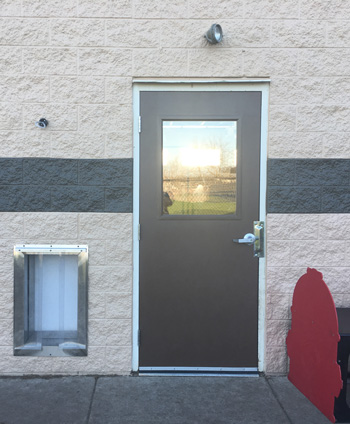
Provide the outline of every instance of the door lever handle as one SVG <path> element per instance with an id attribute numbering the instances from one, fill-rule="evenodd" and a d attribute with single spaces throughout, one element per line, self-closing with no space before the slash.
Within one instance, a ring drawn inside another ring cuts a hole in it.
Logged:
<path id="1" fill-rule="evenodd" d="M 233 239 L 233 243 L 234 242 L 242 244 L 246 244 L 251 245 L 255 243 L 255 241 L 259 239 L 259 238 L 255 236 L 255 235 L 251 233 L 247 233 L 244 237 L 243 239 Z"/>

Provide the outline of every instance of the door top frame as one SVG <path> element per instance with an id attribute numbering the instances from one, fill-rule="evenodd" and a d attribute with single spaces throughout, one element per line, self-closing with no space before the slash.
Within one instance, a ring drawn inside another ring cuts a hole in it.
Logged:
<path id="1" fill-rule="evenodd" d="M 260 162 L 260 189 L 259 220 L 265 221 L 266 213 L 267 162 L 268 111 L 269 95 L 269 79 L 236 80 L 232 79 L 189 80 L 149 79 L 133 79 L 133 156 L 134 160 L 133 175 L 134 186 L 133 195 L 133 325 L 132 348 L 132 371 L 138 372 L 139 366 L 139 350 L 138 346 L 139 334 L 139 205 L 140 152 L 139 148 L 140 136 L 139 128 L 140 104 L 140 93 L 144 91 L 246 91 L 258 91 L 262 92 L 261 117 L 261 139 Z M 265 258 L 259 258 L 259 300 L 258 323 L 258 371 L 265 371 L 265 324 Z"/>
<path id="2" fill-rule="evenodd" d="M 183 84 L 181 85 L 190 84 L 230 84 L 234 83 L 235 84 L 265 83 L 269 83 L 272 81 L 269 79 L 238 79 L 208 79 L 210 80 L 202 79 L 185 79 L 181 80 L 177 79 L 148 79 L 134 78 L 132 82 L 134 84 Z"/>

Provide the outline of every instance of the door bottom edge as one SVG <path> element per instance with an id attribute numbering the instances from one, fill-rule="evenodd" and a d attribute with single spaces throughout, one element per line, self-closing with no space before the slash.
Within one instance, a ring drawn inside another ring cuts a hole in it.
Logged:
<path id="1" fill-rule="evenodd" d="M 190 372 L 171 372 L 173 373 L 167 372 L 139 372 L 139 377 L 221 377 L 219 378 L 225 377 L 234 378 L 232 377 L 247 378 L 245 377 L 254 378 L 259 378 L 259 372 L 243 373 L 236 372 L 226 373 L 216 373 L 200 372 L 196 373 Z"/>
<path id="2" fill-rule="evenodd" d="M 194 376 L 247 376 L 245 377 L 254 376 L 259 376 L 258 367 L 139 367 L 139 375 L 163 375 Z"/>

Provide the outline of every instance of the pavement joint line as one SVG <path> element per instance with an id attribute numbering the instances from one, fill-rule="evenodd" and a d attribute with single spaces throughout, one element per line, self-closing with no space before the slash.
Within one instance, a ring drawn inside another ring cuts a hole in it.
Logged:
<path id="1" fill-rule="evenodd" d="M 92 408 L 95 392 L 97 384 L 97 382 L 99 378 L 100 377 L 96 376 L 95 379 L 94 385 L 90 401 L 89 409 L 88 411 L 86 423 L 88 424 L 89 423 L 92 410 Z"/>
<path id="2" fill-rule="evenodd" d="M 265 380 L 267 383 L 272 393 L 278 404 L 282 410 L 290 424 L 294 424 L 293 423 L 291 419 L 280 401 L 277 396 L 272 386 L 269 381 L 269 378 L 265 376 L 264 375 Z"/>

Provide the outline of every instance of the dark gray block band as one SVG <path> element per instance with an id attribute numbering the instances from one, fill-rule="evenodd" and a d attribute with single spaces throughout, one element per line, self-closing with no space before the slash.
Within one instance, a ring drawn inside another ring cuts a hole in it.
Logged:
<path id="1" fill-rule="evenodd" d="M 29 212 L 33 211 L 52 212 L 120 212 L 127 213 L 132 212 L 132 185 L 133 163 L 132 159 L 108 159 L 104 160 L 82 159 L 12 158 L 1 158 L 0 163 L 0 211 L 8 211 Z"/>
<path id="2" fill-rule="evenodd" d="M 267 208 L 268 213 L 350 213 L 350 160 L 346 159 L 268 159 Z"/>

